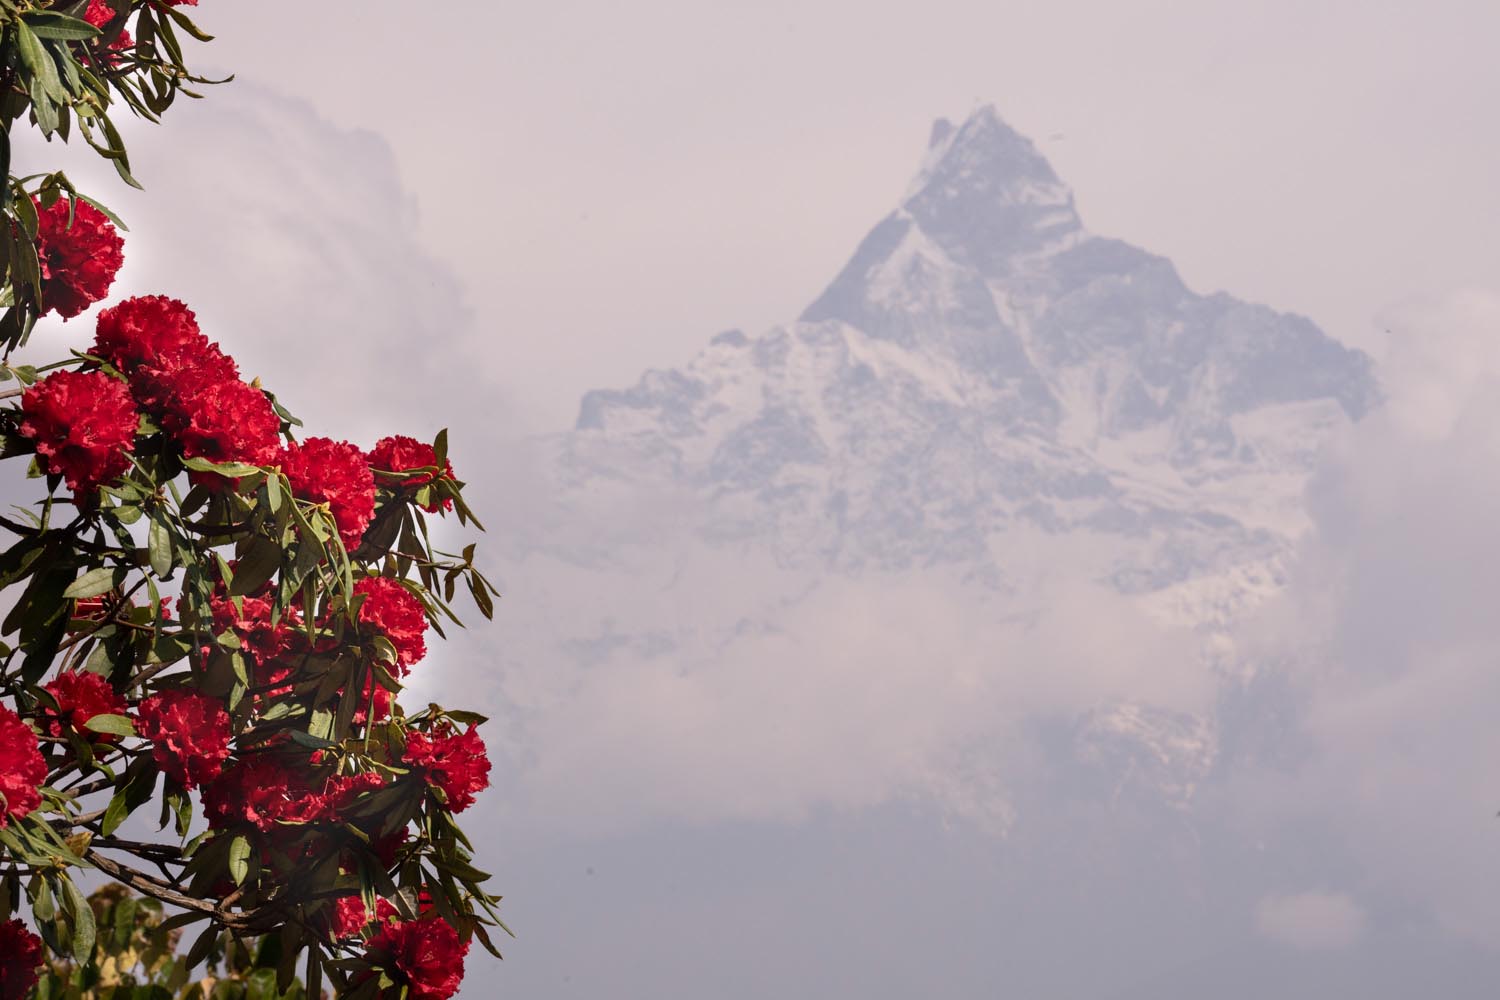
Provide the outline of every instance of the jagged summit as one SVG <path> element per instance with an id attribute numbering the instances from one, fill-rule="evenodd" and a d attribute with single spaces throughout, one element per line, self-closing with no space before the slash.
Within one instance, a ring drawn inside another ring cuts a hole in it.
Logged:
<path id="1" fill-rule="evenodd" d="M 1006 125 L 991 106 L 982 106 L 957 128 L 941 119 L 935 124 L 927 157 L 901 205 L 870 232 L 844 270 L 803 315 L 802 320 L 842 319 L 903 342 L 912 341 L 920 324 L 987 329 L 995 325 L 983 282 L 1023 274 L 1037 259 L 1066 249 L 1086 238 L 1070 192 L 1030 141 Z M 892 292 L 923 292 L 933 316 L 913 316 L 912 301 L 893 302 Z M 949 287 L 936 287 L 944 275 L 960 279 Z M 947 303 L 932 299 L 945 292 Z"/>
<path id="2" fill-rule="evenodd" d="M 983 105 L 956 127 L 943 118 L 935 122 L 931 133 L 927 158 L 908 195 L 908 208 L 924 194 L 929 201 L 958 195 L 971 204 L 976 198 L 997 205 L 1047 204 L 1071 207 L 1072 196 L 1031 141 L 1006 124 L 992 105 Z"/>

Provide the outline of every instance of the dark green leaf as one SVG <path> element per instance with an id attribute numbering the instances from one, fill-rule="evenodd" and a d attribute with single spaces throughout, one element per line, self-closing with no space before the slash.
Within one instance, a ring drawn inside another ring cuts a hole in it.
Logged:
<path id="1" fill-rule="evenodd" d="M 229 847 L 228 862 L 230 874 L 237 886 L 244 884 L 249 872 L 249 860 L 251 849 L 248 839 L 242 835 L 237 835 L 232 840 Z"/>
<path id="2" fill-rule="evenodd" d="M 92 717 L 85 724 L 86 728 L 95 732 L 115 735 L 125 737 L 131 737 L 136 735 L 132 720 L 125 716 L 116 714 L 100 714 Z"/>
<path id="3" fill-rule="evenodd" d="M 151 568 L 160 577 L 165 578 L 169 576 L 172 570 L 173 558 L 173 549 L 171 535 L 162 517 L 152 517 L 148 537 L 148 552 Z"/>
<path id="4" fill-rule="evenodd" d="M 126 571 L 121 568 L 99 567 L 88 572 L 79 577 L 63 591 L 62 598 L 79 599 L 100 596 L 116 588 L 125 579 Z"/>
<path id="5" fill-rule="evenodd" d="M 85 21 L 54 12 L 37 10 L 28 12 L 22 16 L 24 23 L 32 29 L 39 38 L 48 38 L 64 40 L 85 40 L 100 36 L 100 31 Z"/>
<path id="6" fill-rule="evenodd" d="M 230 596 L 248 596 L 268 582 L 281 566 L 282 550 L 280 546 L 263 537 L 256 536 L 249 544 L 247 550 L 240 555 L 235 567 L 234 578 L 229 590 Z"/>

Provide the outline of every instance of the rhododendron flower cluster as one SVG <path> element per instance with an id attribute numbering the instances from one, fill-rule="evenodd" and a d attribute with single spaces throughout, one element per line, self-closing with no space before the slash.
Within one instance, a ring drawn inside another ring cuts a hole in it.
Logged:
<path id="1" fill-rule="evenodd" d="M 19 920 L 0 921 L 0 1000 L 23 1000 L 38 981 L 37 972 L 44 960 L 42 941 Z"/>
<path id="2" fill-rule="evenodd" d="M 357 582 L 354 589 L 355 594 L 364 596 L 359 608 L 359 620 L 363 629 L 385 636 L 396 649 L 398 673 L 403 676 L 426 655 L 424 635 L 428 627 L 428 621 L 421 602 L 397 581 L 387 577 L 367 577 Z"/>
<path id="3" fill-rule="evenodd" d="M 498 592 L 478 568 L 472 543 L 456 556 L 433 548 L 428 524 L 436 516 L 479 528 L 449 461 L 446 429 L 428 443 L 404 434 L 382 438 L 370 449 L 309 431 L 203 329 L 188 303 L 164 294 L 108 300 L 123 259 L 122 224 L 60 172 L 8 176 L 6 270 L 0 277 L 0 382 L 0 457 L 22 457 L 36 494 L 0 521 L 0 583 L 6 599 L 0 698 L 0 1000 L 112 988 L 98 972 L 132 976 L 154 946 L 112 916 L 148 910 L 169 930 L 150 991 L 223 992 L 212 978 L 188 986 L 192 966 L 279 953 L 277 996 L 294 970 L 309 979 L 300 995 L 370 1000 L 445 1000 L 457 991 L 472 942 L 498 955 L 490 934 L 504 926 L 458 816 L 489 783 L 490 765 L 474 711 L 400 702 L 404 685 L 447 622 L 461 624 L 451 604 L 461 582 L 485 618 Z M 184 40 L 207 38 L 184 13 L 197 0 L 93 0 L 0 5 L 0 62 L 8 68 L 6 123 L 35 125 L 46 139 L 82 138 L 135 184 L 114 114 L 125 108 L 157 121 L 190 86 L 210 83 L 183 64 Z M 69 320 L 98 304 L 91 342 L 61 343 L 47 313 Z M 114 896 L 97 912 L 79 891 L 82 879 L 111 879 Z M 178 950 L 172 938 L 187 922 L 200 924 Z M 21 359 L 48 338 L 52 359 Z"/>
<path id="4" fill-rule="evenodd" d="M 87 726 L 89 721 L 100 715 L 125 715 L 129 709 L 127 703 L 101 675 L 83 671 L 65 671 L 42 687 L 57 703 L 57 711 L 48 707 L 43 709 L 44 731 L 53 738 L 63 738 L 69 731 L 82 738 L 108 742 L 118 739 L 116 735 L 92 732 Z"/>
<path id="5" fill-rule="evenodd" d="M 298 636 L 301 616 L 297 608 L 287 608 L 279 620 L 274 617 L 274 602 L 263 587 L 258 595 L 233 598 L 222 592 L 225 588 L 220 587 L 210 603 L 216 633 L 233 632 L 239 642 L 241 650 L 258 666 L 268 666 L 291 649 Z"/>
<path id="6" fill-rule="evenodd" d="M 65 319 L 74 317 L 107 295 L 116 275 L 123 263 L 123 241 L 115 227 L 101 211 L 84 201 L 61 198 L 46 209 L 37 204 L 38 218 L 37 253 L 41 276 L 42 298 L 48 310 L 56 312 Z"/>
<path id="7" fill-rule="evenodd" d="M 62 475 L 74 493 L 84 494 L 120 476 L 130 465 L 127 455 L 134 447 L 139 416 L 124 384 L 100 372 L 57 371 L 29 388 L 22 397 L 21 435 L 34 440 L 39 462 L 49 474 Z"/>
<path id="8" fill-rule="evenodd" d="M 264 832 L 275 829 L 279 823 L 313 824 L 342 822 L 347 807 L 360 792 L 381 786 L 386 782 L 379 774 L 368 772 L 358 775 L 334 775 L 313 766 L 305 752 L 295 759 L 272 751 L 248 756 L 227 770 L 206 789 L 203 796 L 205 813 L 212 827 L 221 829 L 238 824 L 251 824 Z"/>
<path id="9" fill-rule="evenodd" d="M 449 733 L 432 737 L 416 731 L 408 733 L 405 760 L 419 770 L 426 782 L 443 793 L 449 808 L 454 812 L 463 811 L 473 804 L 477 793 L 487 787 L 490 765 L 485 746 L 475 727 L 471 726 L 463 734 Z"/>
<path id="10" fill-rule="evenodd" d="M 412 921 L 392 921 L 381 924 L 367 943 L 366 956 L 398 984 L 408 987 L 408 996 L 415 1000 L 447 1000 L 456 993 L 462 981 L 468 947 L 451 927 L 437 918 Z"/>
<path id="11" fill-rule="evenodd" d="M 397 909 L 384 899 L 377 900 L 376 910 L 372 913 L 360 895 L 339 898 L 334 905 L 328 921 L 330 934 L 335 941 L 351 939 L 359 936 L 373 924 L 389 920 L 397 916 Z"/>
<path id="12" fill-rule="evenodd" d="M 404 492 L 412 492 L 435 481 L 439 475 L 452 479 L 454 475 L 451 463 L 445 459 L 439 471 L 411 471 L 437 468 L 439 464 L 434 447 L 404 434 L 382 438 L 370 452 L 369 463 L 379 482 Z M 446 498 L 440 503 L 434 501 L 421 505 L 429 513 L 452 509 L 452 500 Z"/>
<path id="13" fill-rule="evenodd" d="M 0 704 L 0 800 L 0 829 L 4 828 L 10 820 L 23 818 L 41 804 L 39 788 L 47 778 L 47 767 L 39 749 L 35 733 L 10 709 Z"/>
<path id="14" fill-rule="evenodd" d="M 346 550 L 357 547 L 373 515 L 375 496 L 374 477 L 362 451 L 352 444 L 319 437 L 310 437 L 301 443 L 288 445 L 280 455 L 280 465 L 297 497 L 318 504 L 327 504 Z"/>
<path id="15" fill-rule="evenodd" d="M 167 689 L 144 699 L 138 707 L 140 734 L 152 742 L 152 756 L 162 771 L 187 790 L 214 780 L 221 772 L 222 765 L 229 754 L 230 718 L 219 701 L 199 691 L 188 689 Z"/>
<path id="16" fill-rule="evenodd" d="M 237 365 L 201 332 L 192 311 L 183 302 L 163 296 L 145 296 L 130 299 L 101 312 L 92 353 L 108 361 L 126 376 L 137 404 L 156 417 L 175 439 L 184 457 L 262 465 L 271 463 L 279 454 L 281 422 L 263 391 L 240 380 Z"/>

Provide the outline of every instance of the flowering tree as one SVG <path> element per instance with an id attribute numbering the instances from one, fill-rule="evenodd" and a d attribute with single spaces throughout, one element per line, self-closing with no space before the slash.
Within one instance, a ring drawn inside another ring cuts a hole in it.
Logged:
<path id="1" fill-rule="evenodd" d="M 80 136 L 135 183 L 111 113 L 121 106 L 153 122 L 201 80 L 184 66 L 184 38 L 208 40 L 179 9 L 198 0 L 0 0 L 0 157 L 4 162 L 0 381 L 1 457 L 26 458 L 39 500 L 0 518 L 11 544 L 0 555 L 0 584 L 7 598 L 0 634 L 0 1000 L 66 995 L 62 970 L 98 964 L 107 934 L 148 934 L 158 950 L 184 941 L 183 970 L 229 954 L 275 955 L 275 990 L 287 991 L 301 971 L 309 995 L 440 1000 L 456 993 L 471 941 L 494 951 L 489 928 L 503 926 L 456 818 L 488 783 L 489 764 L 474 712 L 400 705 L 401 686 L 456 615 L 450 604 L 461 585 L 487 618 L 496 592 L 475 567 L 472 543 L 455 555 L 433 548 L 427 522 L 448 515 L 477 528 L 447 456 L 447 438 L 388 437 L 371 448 L 300 433 L 300 422 L 202 330 L 189 306 L 164 294 L 125 299 L 100 309 L 88 344 L 44 365 L 12 361 L 42 315 L 72 318 L 105 299 L 124 257 L 123 224 L 59 173 L 11 173 L 11 127 L 24 122 L 50 138 Z M 104 926 L 75 881 L 87 869 L 127 887 L 163 916 L 145 928 Z"/>

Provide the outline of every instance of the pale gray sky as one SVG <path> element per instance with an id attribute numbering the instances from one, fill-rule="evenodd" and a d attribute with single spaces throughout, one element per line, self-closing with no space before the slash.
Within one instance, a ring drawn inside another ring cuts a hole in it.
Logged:
<path id="1" fill-rule="evenodd" d="M 1086 224 L 1172 258 L 1190 284 L 1305 313 L 1343 340 L 1378 347 L 1374 311 L 1408 295 L 1500 282 L 1500 137 L 1491 124 L 1500 96 L 1500 6 L 1486 0 L 1271 0 L 1250 4 L 1221 0 L 1025 0 L 1013 3 L 765 0 L 750 5 L 657 0 L 623 4 L 562 0 L 542 4 L 453 2 L 427 8 L 207 0 L 198 12 L 221 35 L 212 62 L 250 80 L 298 95 L 335 123 L 375 130 L 391 142 L 402 179 L 420 201 L 421 236 L 469 285 L 496 376 L 514 392 L 527 423 L 548 428 L 570 422 L 581 390 L 631 382 L 643 367 L 679 364 L 715 331 L 735 325 L 753 331 L 793 318 L 837 271 L 868 227 L 892 207 L 916 168 L 931 119 L 964 116 L 976 101 L 994 102 L 1011 124 L 1034 139 L 1075 192 Z"/>

